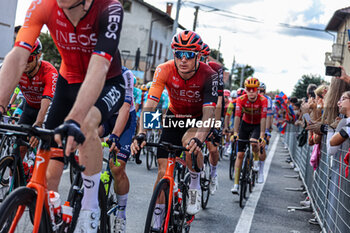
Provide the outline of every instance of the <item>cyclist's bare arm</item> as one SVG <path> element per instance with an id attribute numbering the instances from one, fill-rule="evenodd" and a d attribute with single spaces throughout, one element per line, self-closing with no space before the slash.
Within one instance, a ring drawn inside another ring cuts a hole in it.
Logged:
<path id="1" fill-rule="evenodd" d="M 215 115 L 215 107 L 213 106 L 206 106 L 202 108 L 203 115 L 202 118 L 202 122 L 204 122 L 210 118 L 213 119 Z M 195 136 L 197 138 L 202 142 L 204 142 L 210 130 L 210 127 L 201 127 L 203 128 L 199 128 L 196 133 Z"/>
<path id="2" fill-rule="evenodd" d="M 225 129 L 229 129 L 229 125 L 230 119 L 232 114 L 226 114 L 225 117 L 224 123 L 224 127 Z"/>
<path id="3" fill-rule="evenodd" d="M 42 127 L 43 121 L 44 123 L 45 116 L 50 105 L 51 101 L 51 100 L 47 98 L 43 98 L 41 101 L 41 104 L 40 109 L 35 122 L 34 125 L 41 127 Z"/>
<path id="4" fill-rule="evenodd" d="M 119 137 L 120 137 L 122 133 L 124 130 L 129 118 L 130 104 L 126 102 L 125 101 L 120 109 L 113 131 L 111 132 Z"/>
<path id="5" fill-rule="evenodd" d="M 16 87 L 25 68 L 27 63 L 28 58 L 30 54 L 30 51 L 20 47 L 14 47 L 6 56 L 4 60 L 3 65 L 0 71 L 0 105 L 5 107 L 9 104 L 10 97 Z"/>
<path id="6" fill-rule="evenodd" d="M 82 124 L 85 117 L 88 113 L 90 109 L 95 103 L 99 96 L 102 90 L 105 83 L 107 73 L 109 69 L 110 63 L 107 59 L 98 55 L 94 54 L 91 57 L 88 68 L 86 76 L 79 91 L 75 102 L 72 109 L 68 115 L 65 120 L 72 119 L 76 121 L 80 124 Z"/>
<path id="7" fill-rule="evenodd" d="M 272 121 L 271 118 L 272 120 L 272 116 L 267 116 L 266 125 L 266 129 L 270 130 L 269 129 L 271 128 L 272 124 L 271 125 Z"/>
<path id="8" fill-rule="evenodd" d="M 264 138 L 265 137 L 266 123 L 266 118 L 262 118 L 260 124 L 260 138 Z"/>
<path id="9" fill-rule="evenodd" d="M 235 116 L 234 121 L 234 133 L 238 134 L 240 124 L 241 118 L 239 116 Z"/>

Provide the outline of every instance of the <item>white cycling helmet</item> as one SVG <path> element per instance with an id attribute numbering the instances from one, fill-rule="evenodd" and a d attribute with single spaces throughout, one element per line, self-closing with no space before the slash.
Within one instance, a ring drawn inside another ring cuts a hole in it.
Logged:
<path id="1" fill-rule="evenodd" d="M 237 98 L 237 91 L 236 90 L 232 90 L 230 94 L 230 97 L 233 98 Z"/>

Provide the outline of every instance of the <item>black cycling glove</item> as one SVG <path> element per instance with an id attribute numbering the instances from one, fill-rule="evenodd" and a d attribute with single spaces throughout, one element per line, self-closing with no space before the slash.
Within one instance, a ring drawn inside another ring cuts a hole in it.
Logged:
<path id="1" fill-rule="evenodd" d="M 58 127 L 55 130 L 55 134 L 59 134 L 63 137 L 73 136 L 75 141 L 79 144 L 80 144 L 84 143 L 85 139 L 85 137 L 83 133 L 81 131 L 80 126 L 76 121 L 72 120 L 67 120 L 69 121 L 66 121 Z"/>

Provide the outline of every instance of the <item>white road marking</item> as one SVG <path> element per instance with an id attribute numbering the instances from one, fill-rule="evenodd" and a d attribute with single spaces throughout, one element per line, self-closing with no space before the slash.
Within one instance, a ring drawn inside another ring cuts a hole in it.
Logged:
<path id="1" fill-rule="evenodd" d="M 275 138 L 271 149 L 268 154 L 267 158 L 265 162 L 265 167 L 264 172 L 265 182 L 262 184 L 256 184 L 253 191 L 250 195 L 245 205 L 238 222 L 235 229 L 234 233 L 249 233 L 257 204 L 259 200 L 261 194 L 266 181 L 267 177 L 273 157 L 274 157 L 277 146 L 280 136 L 281 135 L 277 134 L 276 138 Z"/>

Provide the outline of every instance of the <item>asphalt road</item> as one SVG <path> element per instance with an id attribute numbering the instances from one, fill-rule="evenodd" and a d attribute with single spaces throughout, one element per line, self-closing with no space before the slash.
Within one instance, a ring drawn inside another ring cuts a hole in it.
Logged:
<path id="1" fill-rule="evenodd" d="M 239 197 L 230 192 L 232 182 L 229 178 L 228 170 L 229 162 L 227 157 L 219 162 L 218 170 L 219 180 L 219 188 L 214 196 L 210 196 L 209 202 L 207 208 L 199 213 L 191 225 L 191 232 L 197 233 L 236 232 L 263 232 L 273 233 L 288 232 L 299 233 L 320 232 L 320 227 L 308 224 L 308 219 L 312 218 L 312 213 L 301 211 L 294 211 L 288 212 L 287 206 L 300 206 L 298 203 L 306 197 L 300 192 L 285 191 L 285 187 L 300 187 L 301 181 L 295 179 L 285 178 L 284 175 L 295 175 L 296 173 L 291 169 L 286 169 L 281 167 L 288 165 L 285 160 L 288 153 L 283 144 L 281 137 L 277 143 L 276 154 L 268 154 L 273 157 L 268 175 L 260 196 L 257 201 L 255 210 L 250 207 L 249 213 L 242 214 L 242 210 L 238 204 Z M 127 173 L 131 183 L 127 208 L 127 233 L 139 233 L 143 232 L 148 206 L 152 193 L 153 187 L 157 172 L 157 168 L 153 168 L 149 172 L 146 168 L 145 161 L 140 165 L 136 165 L 133 161 L 129 161 L 127 165 Z M 60 191 L 62 197 L 66 197 L 69 183 L 69 173 L 65 172 L 61 180 Z M 245 223 L 241 229 L 235 229 L 239 221 L 247 222 L 249 218 L 252 219 L 250 229 Z M 247 209 L 250 205 L 252 200 L 248 198 Z M 273 133 L 272 143 L 277 136 Z M 145 160 L 145 158 L 141 156 L 141 159 Z"/>

